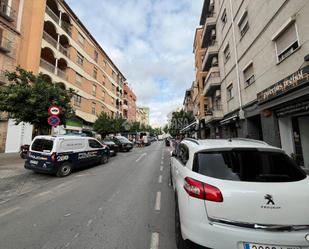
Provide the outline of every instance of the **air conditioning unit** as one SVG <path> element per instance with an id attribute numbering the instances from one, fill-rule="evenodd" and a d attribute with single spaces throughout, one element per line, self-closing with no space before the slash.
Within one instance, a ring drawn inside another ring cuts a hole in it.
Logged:
<path id="1" fill-rule="evenodd" d="M 216 90 L 215 95 L 217 98 L 220 97 L 221 97 L 221 90 Z"/>

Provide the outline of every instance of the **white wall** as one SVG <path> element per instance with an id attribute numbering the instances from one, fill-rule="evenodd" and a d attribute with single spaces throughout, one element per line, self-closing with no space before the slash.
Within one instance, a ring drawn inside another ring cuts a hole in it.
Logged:
<path id="1" fill-rule="evenodd" d="M 279 124 L 280 136 L 282 149 L 289 155 L 290 155 L 293 153 L 295 153 L 293 135 L 292 122 L 291 118 L 287 118 L 279 118 L 278 120 Z"/>
<path id="2" fill-rule="evenodd" d="M 6 140 L 5 153 L 8 153 L 19 152 L 20 148 L 21 145 L 26 144 L 30 144 L 32 139 L 32 136 L 33 126 L 29 124 L 25 123 L 20 123 L 19 125 L 15 125 L 14 121 L 11 118 L 8 123 L 7 139 Z"/>
<path id="3" fill-rule="evenodd" d="M 300 117 L 299 119 L 298 117 L 300 133 L 302 149 L 304 161 L 304 166 L 307 168 L 309 168 L 309 117 Z"/>

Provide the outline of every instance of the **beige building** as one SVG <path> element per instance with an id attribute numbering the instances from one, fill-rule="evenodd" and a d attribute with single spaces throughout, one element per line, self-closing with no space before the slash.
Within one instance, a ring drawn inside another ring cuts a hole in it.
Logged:
<path id="1" fill-rule="evenodd" d="M 7 9 L 0 7 L 1 11 L 6 10 L 5 14 L 0 14 L 0 26 L 3 21 L 2 40 L 3 47 L 0 62 L 1 69 L 13 69 L 15 65 L 20 65 L 24 68 L 35 73 L 43 73 L 50 79 L 57 82 L 61 82 L 68 88 L 72 88 L 77 92 L 72 101 L 72 105 L 75 109 L 76 117 L 68 121 L 66 127 L 61 126 L 54 130 L 58 133 L 79 132 L 91 132 L 93 124 L 101 112 L 105 112 L 112 116 L 123 116 L 123 85 L 126 79 L 104 50 L 75 14 L 64 0 L 8 0 L 0 2 L 1 6 L 7 4 Z M 13 140 L 10 136 L 16 134 L 16 127 L 12 125 L 8 130 L 1 121 L 0 130 L 2 145 L 4 140 L 9 141 Z M 13 151 L 10 147 L 9 151 Z"/>
<path id="2" fill-rule="evenodd" d="M 258 139 L 262 139 L 271 144 L 282 147 L 290 154 L 294 154 L 300 164 L 309 166 L 309 79 L 308 75 L 309 69 L 309 25 L 309 2 L 305 0 L 290 1 L 282 0 L 244 0 L 205 0 L 200 21 L 202 31 L 202 47 L 206 49 L 206 53 L 203 59 L 202 70 L 207 73 L 204 83 L 203 93 L 207 100 L 206 105 L 209 111 L 205 117 L 205 137 L 248 137 Z"/>
<path id="3" fill-rule="evenodd" d="M 140 124 L 148 125 L 150 124 L 149 117 L 150 113 L 150 109 L 147 107 L 137 107 L 136 112 L 136 121 L 142 123 Z"/>

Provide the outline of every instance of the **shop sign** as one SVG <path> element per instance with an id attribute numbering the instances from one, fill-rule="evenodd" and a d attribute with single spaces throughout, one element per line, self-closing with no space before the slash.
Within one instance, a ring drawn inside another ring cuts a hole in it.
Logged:
<path id="1" fill-rule="evenodd" d="M 308 83 L 309 79 L 309 66 L 307 66 L 303 68 L 294 73 L 273 85 L 272 86 L 257 94 L 258 103 L 260 104 L 267 101 L 284 94 L 306 83 Z"/>
<path id="2" fill-rule="evenodd" d="M 280 117 L 296 114 L 300 113 L 307 112 L 309 111 L 309 101 L 305 101 L 307 102 L 303 102 L 290 105 L 286 107 L 280 109 L 276 111 L 277 116 Z"/>

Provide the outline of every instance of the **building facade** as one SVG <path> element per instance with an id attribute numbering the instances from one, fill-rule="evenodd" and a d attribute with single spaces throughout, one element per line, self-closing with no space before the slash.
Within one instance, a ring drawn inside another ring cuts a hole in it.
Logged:
<path id="1" fill-rule="evenodd" d="M 150 124 L 149 120 L 150 110 L 148 107 L 138 107 L 137 106 L 136 121 L 142 123 L 140 124 L 148 125 Z"/>
<path id="2" fill-rule="evenodd" d="M 17 17 L 9 25 L 16 26 L 17 32 L 14 31 L 15 26 L 10 31 L 15 40 L 15 51 L 20 51 L 16 55 L 16 61 L 12 65 L 18 64 L 22 67 L 35 73 L 44 73 L 50 81 L 61 82 L 68 88 L 74 89 L 76 93 L 72 100 L 72 105 L 76 113 L 76 117 L 68 121 L 65 127 L 61 125 L 52 131 L 56 134 L 61 134 L 75 132 L 91 132 L 93 124 L 101 112 L 105 112 L 114 117 L 123 115 L 123 85 L 126 79 L 121 72 L 109 57 L 100 45 L 81 22 L 64 0 L 45 0 L 41 1 L 31 0 L 7 0 L 11 3 L 10 7 L 16 12 Z M 11 134 L 16 127 L 12 127 L 7 129 L 7 134 Z M 6 141 L 12 140 L 12 137 L 7 135 Z M 7 31 L 3 33 L 7 36 Z M 8 56 L 6 54 L 0 57 Z"/>
<path id="3" fill-rule="evenodd" d="M 136 103 L 137 99 L 136 96 L 133 91 L 129 86 L 128 83 L 124 83 L 123 88 L 123 117 L 129 121 L 130 122 L 134 122 L 136 121 L 137 109 Z"/>
<path id="4" fill-rule="evenodd" d="M 202 70 L 207 73 L 204 83 L 204 89 L 203 93 L 207 100 L 208 111 L 205 116 L 205 136 L 211 138 L 246 137 L 263 140 L 273 145 L 281 147 L 296 158 L 300 165 L 309 166 L 309 79 L 308 74 L 309 48 L 308 17 L 309 2 L 305 0 L 293 1 L 284 0 L 272 1 L 263 0 L 259 1 L 249 0 L 242 1 L 222 0 L 205 0 L 200 21 L 202 32 L 202 47 L 206 49 L 202 65 Z"/>

